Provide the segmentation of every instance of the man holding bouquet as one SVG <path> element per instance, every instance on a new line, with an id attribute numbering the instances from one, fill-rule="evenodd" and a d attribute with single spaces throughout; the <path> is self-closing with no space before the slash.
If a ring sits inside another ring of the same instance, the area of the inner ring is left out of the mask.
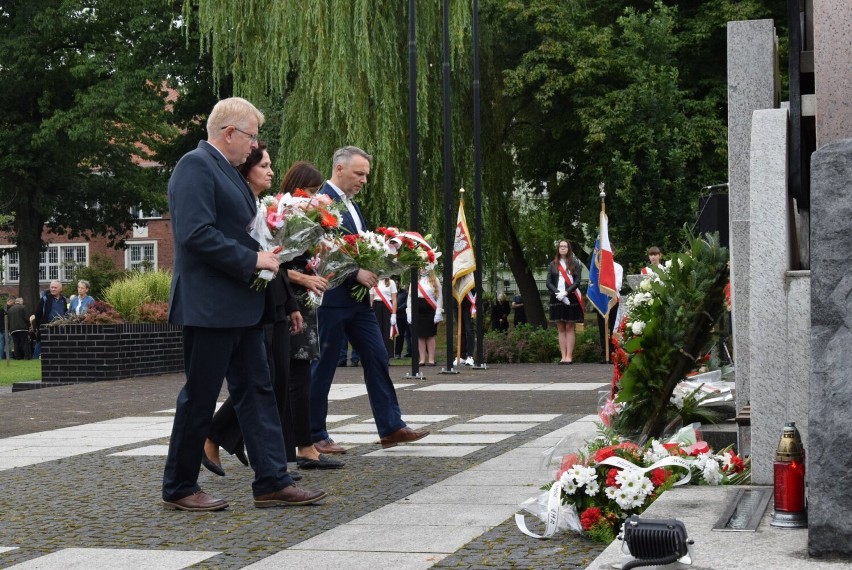
<path id="1" fill-rule="evenodd" d="M 345 335 L 361 357 L 367 391 L 382 447 L 386 448 L 419 440 L 430 434 L 427 430 L 412 430 L 402 420 L 400 408 L 389 372 L 387 351 L 376 316 L 369 303 L 369 296 L 358 301 L 351 290 L 359 284 L 369 290 L 380 282 L 376 274 L 365 269 L 358 269 L 346 278 L 342 286 L 326 291 L 317 312 L 319 325 L 320 359 L 313 364 L 311 391 L 311 429 L 315 447 L 322 454 L 345 454 L 345 449 L 336 444 L 329 436 L 327 429 L 328 397 L 336 369 L 341 344 Z M 343 204 L 342 213 L 342 225 L 346 232 L 355 234 L 369 229 L 360 209 L 352 200 L 362 189 L 370 172 L 371 156 L 357 147 L 349 146 L 338 149 L 333 156 L 331 177 L 321 188 L 319 194 L 324 194 Z"/>

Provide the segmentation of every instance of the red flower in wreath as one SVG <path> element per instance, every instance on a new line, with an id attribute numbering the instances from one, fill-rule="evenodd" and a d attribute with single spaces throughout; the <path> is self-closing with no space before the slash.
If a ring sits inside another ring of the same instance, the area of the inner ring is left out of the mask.
<path id="1" fill-rule="evenodd" d="M 580 520 L 583 530 L 587 531 L 600 521 L 602 514 L 601 509 L 597 507 L 591 507 L 582 512 Z"/>

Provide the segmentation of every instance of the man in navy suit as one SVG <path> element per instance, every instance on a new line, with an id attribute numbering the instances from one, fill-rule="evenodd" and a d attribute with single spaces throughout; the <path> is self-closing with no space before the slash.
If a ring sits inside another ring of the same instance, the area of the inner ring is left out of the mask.
<path id="1" fill-rule="evenodd" d="M 367 391 L 381 443 L 384 448 L 419 440 L 428 435 L 429 431 L 409 429 L 403 420 L 388 366 L 388 355 L 376 316 L 369 303 L 368 294 L 359 302 L 351 294 L 356 282 L 370 289 L 378 284 L 377 275 L 362 268 L 351 274 L 342 285 L 326 292 L 318 311 L 320 359 L 313 364 L 311 390 L 311 426 L 314 445 L 320 453 L 346 453 L 344 449 L 331 440 L 327 431 L 328 397 L 336 369 L 344 333 L 361 357 Z M 342 224 L 346 231 L 353 233 L 369 230 L 358 205 L 351 201 L 362 189 L 370 172 L 371 156 L 357 147 L 347 146 L 334 152 L 331 177 L 319 191 L 344 204 Z"/>
<path id="2" fill-rule="evenodd" d="M 222 383 L 225 377 L 245 438 L 249 459 L 256 473 L 252 486 L 255 507 L 269 507 L 310 504 L 325 498 L 326 492 L 298 488 L 288 473 L 284 441 L 269 372 L 260 323 L 266 295 L 249 286 L 257 269 L 279 270 L 279 261 L 273 252 L 258 252 L 259 245 L 246 230 L 256 215 L 256 203 L 247 183 L 235 167 L 243 163 L 257 143 L 257 135 L 264 115 L 245 99 L 231 98 L 218 102 L 207 119 L 208 140 L 180 159 L 167 185 L 174 245 L 174 258 L 169 323 L 182 325 L 186 381 L 177 398 L 175 418 L 164 472 L 162 496 L 166 507 L 188 511 L 219 511 L 229 504 L 202 491 L 197 483 L 204 445 Z"/>

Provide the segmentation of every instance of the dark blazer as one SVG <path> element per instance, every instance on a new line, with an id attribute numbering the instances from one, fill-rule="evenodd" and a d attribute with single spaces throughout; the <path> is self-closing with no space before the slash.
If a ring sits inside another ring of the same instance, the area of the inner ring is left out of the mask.
<path id="1" fill-rule="evenodd" d="M 356 282 L 357 271 L 349 275 L 341 285 L 324 293 L 322 307 L 353 307 L 359 304 L 352 296 L 351 291 Z M 342 215 L 342 225 L 344 229 L 344 233 L 357 233 L 357 228 L 348 208 L 344 207 L 341 211 Z M 328 195 L 335 201 L 342 202 L 342 200 L 334 188 L 332 188 L 326 181 L 318 193 Z M 366 221 L 358 205 L 353 203 L 355 208 L 361 219 L 361 225 L 366 231 L 367 227 Z M 369 305 L 369 295 L 364 296 L 363 304 Z"/>
<path id="2" fill-rule="evenodd" d="M 548 270 L 546 285 L 550 293 L 550 303 L 554 305 L 557 301 L 555 296 L 558 291 L 558 282 L 560 274 L 559 270 L 557 266 L 558 261 L 551 261 Z M 573 263 L 573 267 L 569 267 L 569 273 L 573 282 L 571 285 L 567 285 L 566 293 L 570 294 L 579 287 L 582 273 L 582 265 L 576 257 L 572 257 Z"/>
<path id="3" fill-rule="evenodd" d="M 248 286 L 254 277 L 259 244 L 248 234 L 248 227 L 256 215 L 255 199 L 242 176 L 217 149 L 205 141 L 200 141 L 197 149 L 187 154 L 179 161 L 169 182 L 168 193 L 171 218 L 181 220 L 179 226 L 173 223 L 174 255 L 169 322 L 173 324 L 214 328 L 251 327 L 260 321 L 264 308 L 264 294 Z"/>

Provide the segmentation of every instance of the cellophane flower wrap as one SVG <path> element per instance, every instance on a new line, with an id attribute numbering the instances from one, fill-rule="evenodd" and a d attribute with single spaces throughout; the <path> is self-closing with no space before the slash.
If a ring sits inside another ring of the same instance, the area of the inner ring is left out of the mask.
<path id="1" fill-rule="evenodd" d="M 335 236 L 327 235 L 320 239 L 315 247 L 312 263 L 316 274 L 328 280 L 327 291 L 341 285 L 348 276 L 359 269 L 358 264 L 343 246 L 343 242 Z M 313 307 L 319 307 L 322 301 L 322 296 L 310 291 L 308 295 L 307 304 Z"/>
<path id="2" fill-rule="evenodd" d="M 311 250 L 327 230 L 337 228 L 340 223 L 340 216 L 333 207 L 331 198 L 324 195 L 310 196 L 299 188 L 292 194 L 279 194 L 262 198 L 260 206 L 250 231 L 250 235 L 257 240 L 262 251 L 273 251 L 278 255 L 279 263 L 287 262 L 307 251 Z M 273 277 L 272 272 L 264 270 L 258 273 L 253 285 L 257 289 L 263 289 Z"/>
<path id="3" fill-rule="evenodd" d="M 355 266 L 347 274 L 357 269 L 364 269 L 374 273 L 380 278 L 390 277 L 414 268 L 426 267 L 434 264 L 440 255 L 428 242 L 429 236 L 424 237 L 415 232 L 408 232 L 393 228 L 380 227 L 374 232 L 363 232 L 347 234 L 333 238 L 333 244 L 319 253 L 321 260 L 319 274 L 324 276 L 329 273 L 339 274 L 350 266 L 345 259 L 351 259 Z M 358 300 L 363 300 L 369 289 L 359 283 L 352 287 L 352 296 Z M 326 266 L 331 263 L 331 267 Z"/>
<path id="4" fill-rule="evenodd" d="M 741 484 L 749 482 L 750 472 L 749 460 L 739 457 L 730 446 L 715 453 L 707 443 L 701 440 L 695 425 L 684 427 L 667 440 L 652 439 L 642 446 L 620 438 L 604 428 L 598 438 L 589 442 L 580 450 L 557 457 L 558 468 L 553 481 L 544 487 L 549 492 L 523 503 L 524 509 L 545 521 L 550 517 L 552 530 L 571 530 L 585 534 L 597 541 L 608 543 L 614 539 L 623 523 L 629 516 L 643 512 L 660 494 L 674 486 L 690 483 L 700 485 Z M 545 497 L 555 491 L 559 494 L 559 506 L 556 512 L 545 512 Z M 522 531 L 537 538 L 546 537 L 532 534 L 519 522 Z"/>

